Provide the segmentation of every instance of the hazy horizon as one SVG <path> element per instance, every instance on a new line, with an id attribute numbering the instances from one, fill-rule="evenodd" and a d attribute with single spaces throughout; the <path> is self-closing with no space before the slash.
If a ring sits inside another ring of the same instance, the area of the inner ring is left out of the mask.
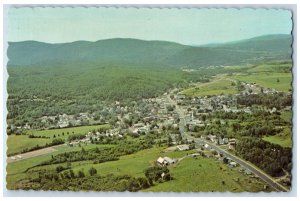
<path id="1" fill-rule="evenodd" d="M 201 46 L 212 45 L 225 44 L 229 43 L 242 41 L 257 38 L 267 36 L 275 36 L 284 35 L 288 36 L 290 34 L 268 34 L 264 35 L 260 35 L 255 37 L 247 38 L 239 40 L 225 42 L 215 43 L 196 44 L 185 44 L 173 41 L 159 40 L 148 40 L 136 38 L 109 38 L 101 39 L 93 41 L 83 40 L 69 41 L 71 42 L 53 43 L 48 42 L 33 40 L 15 41 L 8 41 L 8 43 L 14 43 L 29 42 L 29 41 L 42 43 L 51 44 L 65 44 L 79 42 L 88 42 L 92 43 L 100 41 L 111 40 L 120 39 L 137 40 L 151 42 L 151 41 L 164 42 L 174 43 L 187 46 Z"/>
<path id="2" fill-rule="evenodd" d="M 209 9 L 205 8 L 185 9 L 134 8 L 119 8 L 91 7 L 87 8 L 79 7 L 72 8 L 68 7 L 63 8 L 59 7 L 51 8 L 53 7 L 43 8 L 39 7 L 31 8 L 18 8 L 10 7 L 8 10 L 8 27 L 7 31 L 8 41 L 13 42 L 18 42 L 31 40 L 48 43 L 68 43 L 78 41 L 88 41 L 92 42 L 116 38 L 129 38 L 150 41 L 167 41 L 187 45 L 202 45 L 218 43 L 224 43 L 252 38 L 266 35 L 291 34 L 292 28 L 291 12 L 287 10 L 269 9 Z"/>

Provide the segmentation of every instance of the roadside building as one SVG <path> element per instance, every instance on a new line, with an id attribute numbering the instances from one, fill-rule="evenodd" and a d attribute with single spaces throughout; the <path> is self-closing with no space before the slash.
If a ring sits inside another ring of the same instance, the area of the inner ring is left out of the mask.
<path id="1" fill-rule="evenodd" d="M 160 166 L 165 166 L 169 165 L 177 163 L 176 162 L 176 160 L 168 157 L 160 157 L 156 160 L 156 164 Z"/>
<path id="2" fill-rule="evenodd" d="M 180 152 L 181 151 L 189 150 L 189 146 L 185 144 L 181 145 L 178 145 L 177 148 Z"/>

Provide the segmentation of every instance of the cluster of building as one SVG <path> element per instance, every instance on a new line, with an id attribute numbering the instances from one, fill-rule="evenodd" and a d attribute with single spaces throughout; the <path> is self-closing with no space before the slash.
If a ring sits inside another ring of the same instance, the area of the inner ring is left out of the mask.
<path id="1" fill-rule="evenodd" d="M 40 118 L 41 123 L 43 123 L 43 125 L 49 129 L 54 128 L 64 128 L 74 126 L 80 126 L 86 124 L 88 124 L 88 122 L 94 119 L 94 115 L 93 114 L 85 113 L 80 113 L 75 115 L 59 114 L 55 116 L 44 116 Z"/>

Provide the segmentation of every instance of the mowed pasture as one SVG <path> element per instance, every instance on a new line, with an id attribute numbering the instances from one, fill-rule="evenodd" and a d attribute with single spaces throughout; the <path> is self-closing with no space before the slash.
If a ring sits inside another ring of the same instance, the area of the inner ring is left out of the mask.
<path id="1" fill-rule="evenodd" d="M 165 147 L 154 147 L 154 148 L 143 150 L 131 155 L 121 156 L 119 160 L 95 164 L 91 161 L 86 161 L 72 162 L 71 166 L 75 173 L 82 169 L 87 176 L 88 174 L 88 170 L 93 166 L 96 170 L 98 175 L 108 175 L 106 174 L 122 175 L 126 174 L 136 177 L 144 177 L 144 169 L 153 165 L 159 156 L 166 156 L 179 159 L 179 158 L 186 157 L 176 164 L 169 167 L 171 175 L 175 179 L 168 182 L 162 183 L 155 183 L 155 185 L 148 189 L 143 190 L 147 192 L 155 192 L 159 191 L 170 192 L 208 192 L 215 191 L 222 192 L 229 191 L 236 192 L 249 191 L 254 192 L 263 190 L 264 183 L 254 178 L 246 176 L 239 172 L 239 168 L 230 168 L 222 162 L 211 158 L 206 158 L 199 156 L 196 159 L 188 155 L 196 151 L 165 151 Z M 30 173 L 40 169 L 53 170 L 58 166 L 67 164 L 46 165 L 48 166 L 33 167 L 51 158 L 51 154 L 40 156 L 13 163 L 7 165 L 7 187 L 12 188 L 18 180 L 27 179 L 33 176 L 25 172 L 30 167 Z M 81 149 L 81 147 L 75 147 L 69 148 L 62 146 L 53 155 L 65 152 L 66 151 L 73 151 Z M 91 149 L 97 147 L 101 148 L 102 147 L 113 146 L 111 145 L 84 145 L 84 149 Z"/>
<path id="2" fill-rule="evenodd" d="M 200 84 L 197 86 L 190 88 L 187 89 L 181 92 L 183 94 L 187 96 L 202 96 L 213 95 L 230 94 L 234 94 L 238 93 L 236 86 L 232 85 L 232 81 L 228 80 L 223 77 L 222 78 L 214 80 L 208 83 Z"/>
<path id="3" fill-rule="evenodd" d="M 255 83 L 263 87 L 268 88 L 275 89 L 279 91 L 287 92 L 292 89 L 292 74 L 290 73 L 284 73 L 266 72 L 260 72 L 255 73 L 240 74 L 232 76 L 229 78 L 233 79 L 249 83 Z"/>
<path id="4" fill-rule="evenodd" d="M 45 143 L 51 143 L 53 139 L 57 138 L 61 138 L 62 139 L 67 140 L 69 136 L 77 134 L 86 134 L 90 131 L 99 129 L 100 128 L 109 128 L 109 124 L 105 124 L 103 125 L 84 126 L 78 127 L 64 128 L 60 129 L 42 130 L 27 130 L 25 135 L 19 135 L 11 134 L 13 135 L 8 135 L 7 144 L 7 155 L 11 155 L 16 154 L 21 152 L 25 149 L 27 148 L 27 149 L 37 146 L 35 145 L 44 146 L 47 144 Z M 29 138 L 29 135 L 39 136 L 43 136 L 48 138 Z"/>
<path id="5" fill-rule="evenodd" d="M 166 148 L 159 147 L 155 147 L 157 148 L 146 149 L 130 155 L 121 156 L 118 161 L 113 161 L 97 164 L 90 163 L 83 166 L 78 166 L 73 170 L 77 171 L 82 170 L 87 174 L 90 167 L 96 168 L 99 174 L 104 175 L 112 173 L 113 174 L 123 175 L 126 174 L 136 177 L 140 176 L 144 176 L 144 170 L 148 167 L 155 164 L 156 159 L 161 156 L 162 157 L 167 156 L 173 158 L 181 158 L 192 151 L 176 152 L 165 152 L 164 149 Z"/>
<path id="6" fill-rule="evenodd" d="M 292 111 L 283 111 L 285 112 L 281 112 L 281 118 L 288 122 L 292 123 Z"/>
<path id="7" fill-rule="evenodd" d="M 40 145 L 46 145 L 44 144 L 49 143 L 53 140 L 49 139 L 39 138 L 29 138 L 28 135 L 19 135 L 11 134 L 13 135 L 9 135 L 7 141 L 7 155 L 12 155 L 18 153 L 27 148 L 30 148 L 36 146 L 37 144 Z"/>
<path id="8" fill-rule="evenodd" d="M 247 72 L 280 72 L 291 73 L 292 63 L 289 61 L 280 61 L 276 62 L 268 63 L 256 65 L 251 67 Z"/>
<path id="9" fill-rule="evenodd" d="M 263 137 L 263 140 L 267 141 L 274 144 L 277 144 L 283 147 L 292 147 L 292 132 L 291 128 L 285 128 L 282 132 L 273 136 L 269 136 Z"/>
<path id="10" fill-rule="evenodd" d="M 78 151 L 82 149 L 83 148 L 86 150 L 92 149 L 96 147 L 101 148 L 110 147 L 115 145 L 104 145 L 86 144 L 88 145 L 83 145 L 80 147 L 78 146 L 74 147 L 70 147 L 66 145 L 64 145 L 54 148 L 58 151 L 55 152 L 39 156 L 18 161 L 12 163 L 8 163 L 6 167 L 7 174 L 6 179 L 7 177 L 7 185 L 8 189 L 12 189 L 15 183 L 19 180 L 28 178 L 31 175 L 28 175 L 25 171 L 45 161 L 50 160 L 52 155 L 54 156 L 58 154 L 65 153 L 65 152 Z M 51 166 L 50 166 L 46 168 L 50 168 Z M 57 165 L 52 166 L 56 167 Z"/>
<path id="11" fill-rule="evenodd" d="M 246 176 L 239 172 L 239 168 L 230 168 L 222 162 L 214 159 L 204 158 L 200 156 L 194 158 L 186 155 L 196 152 L 194 151 L 181 151 L 183 152 L 175 151 L 165 151 L 165 147 L 156 147 L 149 149 L 143 150 L 131 155 L 121 156 L 119 160 L 96 164 L 91 161 L 87 161 L 73 162 L 72 165 L 73 172 L 83 171 L 87 176 L 89 168 L 94 167 L 97 171 L 97 175 L 108 175 L 106 174 L 122 175 L 127 174 L 136 177 L 144 177 L 144 169 L 153 165 L 159 156 L 166 156 L 179 159 L 179 158 L 186 157 L 185 158 L 175 165 L 169 166 L 170 172 L 174 180 L 163 183 L 157 183 L 152 187 L 144 191 L 148 192 L 155 191 L 174 192 L 206 192 L 217 191 L 221 192 L 230 191 L 234 192 L 251 191 L 262 191 L 264 184 L 256 179 Z M 47 165 L 49 166 L 37 167 L 31 170 L 40 169 L 55 169 L 57 165 Z"/>
<path id="12" fill-rule="evenodd" d="M 161 184 L 158 184 L 144 191 L 151 192 L 224 192 L 228 191 L 233 192 L 256 192 L 263 191 L 264 183 L 254 178 L 249 177 L 244 175 L 238 171 L 238 167 L 234 168 L 230 168 L 222 162 L 214 159 L 204 158 L 200 156 L 196 158 L 188 157 L 183 160 L 176 166 L 170 168 L 171 174 L 175 179 Z"/>
<path id="13" fill-rule="evenodd" d="M 277 144 L 283 147 L 292 147 L 292 128 L 289 126 L 287 126 L 282 132 L 276 135 L 272 136 L 267 136 L 263 137 L 263 140 L 267 141 L 274 144 Z M 281 113 L 281 118 L 288 122 L 292 125 L 292 111 L 285 111 Z"/>

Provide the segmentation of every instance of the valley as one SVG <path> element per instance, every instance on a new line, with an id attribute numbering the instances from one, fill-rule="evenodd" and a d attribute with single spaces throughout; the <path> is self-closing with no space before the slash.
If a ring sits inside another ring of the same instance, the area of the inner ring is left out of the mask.
<path id="1" fill-rule="evenodd" d="M 281 50 L 277 40 L 288 42 L 287 36 L 278 36 L 273 38 L 276 42 L 265 41 L 274 48 L 256 46 L 257 51 L 247 52 L 245 46 L 250 47 L 257 39 L 251 39 L 235 44 L 223 44 L 216 47 L 189 47 L 171 43 L 141 41 L 118 39 L 93 43 L 102 45 L 93 47 L 88 42 L 76 42 L 64 46 L 35 43 L 37 53 L 28 57 L 16 58 L 16 54 L 12 54 L 8 69 L 10 76 L 8 81 L 7 152 L 7 188 L 13 190 L 19 189 L 88 191 L 199 192 L 252 192 L 289 191 L 291 187 L 292 155 L 292 63 L 286 55 L 280 54 Z M 92 47 L 99 57 L 92 54 L 81 63 L 77 63 L 77 59 L 68 46 L 88 52 L 88 47 Z M 29 42 L 14 44 L 9 51 L 24 51 L 24 44 Z M 54 52 L 55 47 L 68 53 L 65 58 Z M 126 53 L 128 47 L 135 47 L 135 42 L 140 49 Z M 216 62 L 210 62 L 212 50 L 217 57 Z M 233 61 L 224 49 L 237 55 Z M 116 50 L 112 44 L 119 44 L 121 48 Z M 105 54 L 101 54 L 103 48 L 109 48 Z M 153 50 L 158 46 L 161 50 L 159 53 Z M 45 61 L 42 63 L 29 63 L 33 61 Z M 195 54 L 202 56 L 191 58 Z M 151 53 L 147 58 L 145 52 Z M 258 53 L 262 58 L 258 59 Z"/>

